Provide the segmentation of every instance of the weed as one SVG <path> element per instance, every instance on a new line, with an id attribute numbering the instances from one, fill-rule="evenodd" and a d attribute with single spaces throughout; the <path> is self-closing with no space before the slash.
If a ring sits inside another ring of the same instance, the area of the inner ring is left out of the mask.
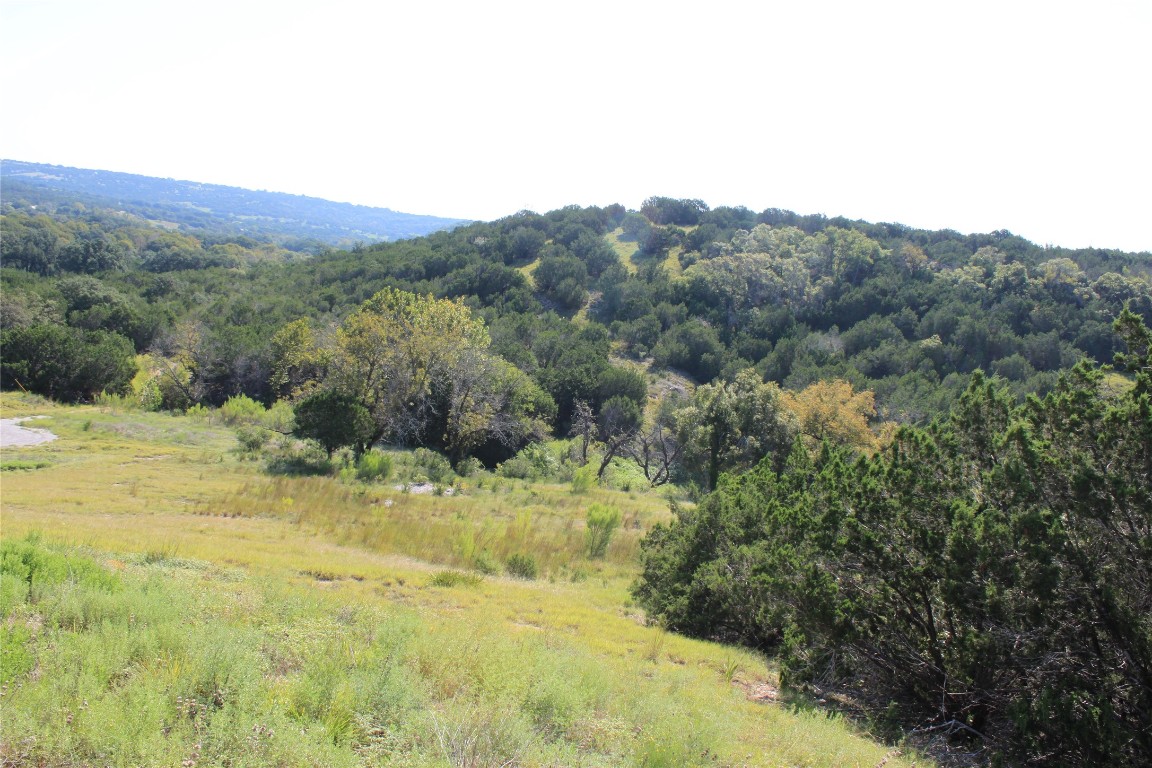
<path id="1" fill-rule="evenodd" d="M 442 756 L 451 768 L 504 768 L 519 765 L 519 753 L 531 739 L 524 724 L 514 713 L 498 711 L 477 705 L 453 707 L 447 714 L 431 713 L 432 724 Z"/>
<path id="2" fill-rule="evenodd" d="M 160 565 L 170 563 L 176 560 L 179 549 L 179 545 L 173 542 L 168 542 L 158 547 L 154 547 L 147 550 L 144 555 L 143 560 L 145 564 L 152 565 Z"/>
<path id="3" fill-rule="evenodd" d="M 722 669 L 722 674 L 724 679 L 727 684 L 731 685 L 736 675 L 738 674 L 742 667 L 739 661 L 730 656 L 724 659 Z"/>
<path id="4" fill-rule="evenodd" d="M 667 638 L 668 633 L 664 628 L 659 628 L 650 635 L 644 647 L 643 658 L 648 661 L 654 663 L 658 662 L 662 654 Z"/>

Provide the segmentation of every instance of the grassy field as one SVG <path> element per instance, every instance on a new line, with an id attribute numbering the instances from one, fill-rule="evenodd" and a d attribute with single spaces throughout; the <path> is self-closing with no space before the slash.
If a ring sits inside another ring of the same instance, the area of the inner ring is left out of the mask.
<path id="1" fill-rule="evenodd" d="M 3 450 L 0 699 L 0 758 L 5 766 L 247 766 L 348 765 L 445 766 L 911 766 L 912 759 L 865 738 L 845 721 L 780 696 L 770 662 L 747 651 L 677 637 L 647 624 L 628 596 L 640 536 L 668 512 L 662 495 L 597 489 L 577 496 L 565 485 L 532 484 L 485 474 L 458 481 L 453 496 L 404 492 L 389 484 L 269 475 L 262 460 L 240 455 L 233 430 L 204 420 L 90 407 L 66 407 L 4 393 L 2 416 L 47 415 L 35 424 L 60 436 L 52 444 Z M 624 519 L 604 559 L 589 560 L 584 549 L 585 509 L 592 503 L 615 505 Z M 530 557 L 540 570 L 536 579 L 510 578 L 501 566 L 515 556 Z"/>

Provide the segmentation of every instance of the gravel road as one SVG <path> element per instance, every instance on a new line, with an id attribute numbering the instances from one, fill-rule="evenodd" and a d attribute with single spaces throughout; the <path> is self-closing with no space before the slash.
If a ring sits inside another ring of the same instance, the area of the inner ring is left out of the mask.
<path id="1" fill-rule="evenodd" d="M 0 419 L 0 447 L 27 446 L 48 442 L 56 439 L 56 435 L 45 429 L 38 429 L 21 426 L 20 423 L 39 417 L 25 417 L 21 418 Z"/>

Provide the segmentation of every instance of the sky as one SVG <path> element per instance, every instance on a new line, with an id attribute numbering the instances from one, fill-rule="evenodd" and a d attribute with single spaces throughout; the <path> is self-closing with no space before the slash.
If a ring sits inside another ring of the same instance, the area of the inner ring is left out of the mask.
<path id="1" fill-rule="evenodd" d="M 972 232 L 1006 229 L 1040 244 L 1152 251 L 1152 0 L 911 2 L 842 0 L 655 2 L 644 0 L 519 1 L 203 0 L 0 0 L 0 157 L 293 193 L 423 214 L 490 221 L 523 210 L 620 203 L 633 210 L 649 195 L 702 199 L 711 206 L 740 205 Z"/>

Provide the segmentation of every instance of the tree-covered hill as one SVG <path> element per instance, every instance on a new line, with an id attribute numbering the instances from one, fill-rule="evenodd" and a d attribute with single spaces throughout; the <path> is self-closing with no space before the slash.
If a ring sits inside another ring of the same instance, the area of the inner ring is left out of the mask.
<path id="1" fill-rule="evenodd" d="M 416 237 L 461 224 L 462 220 L 406 213 L 303 196 L 106 171 L 82 169 L 3 159 L 0 166 L 4 200 L 27 199 L 35 203 L 56 202 L 70 198 L 87 205 L 128 212 L 149 221 L 171 223 L 190 233 L 214 232 L 274 239 L 278 242 L 313 241 L 330 246 L 347 247 L 357 242 L 380 242 Z"/>
<path id="2" fill-rule="evenodd" d="M 735 207 L 711 208 L 701 201 L 652 197 L 636 212 L 617 205 L 528 212 L 393 243 L 380 243 L 291 261 L 251 258 L 254 241 L 203 238 L 126 223 L 122 216 L 74 202 L 40 209 L 5 207 L 3 320 L 11 350 L 55 340 L 60 349 L 103 349 L 111 332 L 183 371 L 181 403 L 218 404 L 240 393 L 267 403 L 334 384 L 333 356 L 362 304 L 386 289 L 461 303 L 486 327 L 483 351 L 511 364 L 550 397 L 546 428 L 561 437 L 576 427 L 581 407 L 607 431 L 603 408 L 625 394 L 646 414 L 616 413 L 632 436 L 645 416 L 650 441 L 667 432 L 691 448 L 671 475 L 710 488 L 722 472 L 751 465 L 788 441 L 749 441 L 750 430 L 823 432 L 830 428 L 821 408 L 861 420 L 869 434 L 841 425 L 864 448 L 893 423 L 923 423 L 950 407 L 977 368 L 999 377 L 1016 397 L 1050 392 L 1060 372 L 1084 358 L 1107 363 L 1119 347 L 1110 325 L 1124 306 L 1152 321 L 1152 255 L 1105 250 L 1040 247 L 1007 232 L 966 234 Z M 770 385 L 791 398 L 798 423 L 773 427 L 760 415 L 720 409 Z M 651 402 L 619 371 L 684 372 L 702 386 L 695 392 Z M 285 333 L 308 339 L 318 362 L 283 379 Z M 99 392 L 101 382 L 59 385 L 71 393 Z M 18 359 L 7 359 L 5 386 L 15 386 L 17 369 Z M 443 434 L 406 438 L 444 448 Z"/>

